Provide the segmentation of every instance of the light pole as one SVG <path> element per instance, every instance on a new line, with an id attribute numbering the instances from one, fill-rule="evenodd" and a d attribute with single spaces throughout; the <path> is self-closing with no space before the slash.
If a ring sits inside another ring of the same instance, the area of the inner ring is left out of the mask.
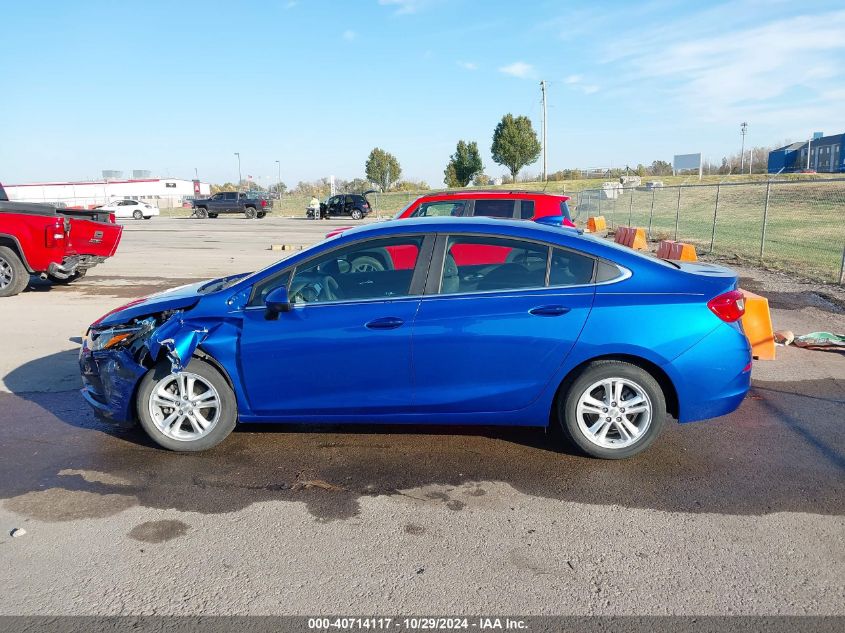
<path id="1" fill-rule="evenodd" d="M 241 170 L 241 164 L 240 153 L 238 152 L 233 153 L 237 156 L 238 164 L 238 178 L 237 189 L 240 190 L 241 186 L 242 179 Z"/>
<path id="2" fill-rule="evenodd" d="M 280 161 L 276 159 L 275 163 L 277 164 L 278 168 L 278 173 L 277 188 L 278 198 L 281 202 L 281 170 Z"/>
<path id="3" fill-rule="evenodd" d="M 744 173 L 744 145 L 745 137 L 747 132 L 748 122 L 743 122 L 740 127 L 741 127 L 742 146 L 741 147 L 741 163 L 740 174 Z"/>

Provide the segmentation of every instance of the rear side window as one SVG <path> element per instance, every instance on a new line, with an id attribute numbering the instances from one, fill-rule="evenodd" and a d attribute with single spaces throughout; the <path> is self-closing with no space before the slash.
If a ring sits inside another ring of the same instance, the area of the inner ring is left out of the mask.
<path id="1" fill-rule="evenodd" d="M 238 195 L 236 192 L 228 192 L 224 194 L 226 200 L 236 200 Z"/>
<path id="2" fill-rule="evenodd" d="M 533 288 L 544 288 L 549 247 L 532 242 L 494 237 L 472 236 L 453 236 L 448 239 L 439 291 L 440 294 L 447 294 Z"/>
<path id="3" fill-rule="evenodd" d="M 567 250 L 555 248 L 553 249 L 549 274 L 549 286 L 566 286 L 588 284 L 592 282 L 595 260 L 591 257 Z"/>
<path id="4" fill-rule="evenodd" d="M 560 207 L 561 215 L 567 219 L 572 220 L 570 209 L 568 203 L 569 202 L 565 200 L 560 202 Z"/>
<path id="5" fill-rule="evenodd" d="M 514 218 L 514 211 L 515 201 L 511 200 L 496 200 L 483 199 L 474 201 L 474 210 L 473 215 L 478 216 L 509 218 Z"/>
<path id="6" fill-rule="evenodd" d="M 528 200 L 522 200 L 520 204 L 520 215 L 521 219 L 527 220 L 534 217 L 535 206 L 534 201 Z"/>
<path id="7" fill-rule="evenodd" d="M 623 275 L 622 270 L 612 263 L 603 261 L 600 260 L 597 265 L 596 276 L 596 283 L 605 283 L 617 279 Z"/>

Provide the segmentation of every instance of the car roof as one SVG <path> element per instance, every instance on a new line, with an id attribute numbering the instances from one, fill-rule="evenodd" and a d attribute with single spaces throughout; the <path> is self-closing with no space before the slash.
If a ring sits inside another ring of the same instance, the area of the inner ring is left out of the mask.
<path id="1" fill-rule="evenodd" d="M 453 198 L 461 199 L 466 198 L 510 197 L 527 199 L 541 197 L 546 197 L 564 199 L 568 200 L 570 197 L 564 194 L 541 191 L 517 190 L 496 190 L 475 189 L 471 190 L 447 190 L 428 193 L 424 194 L 420 198 L 427 198 L 442 197 L 446 199 Z"/>

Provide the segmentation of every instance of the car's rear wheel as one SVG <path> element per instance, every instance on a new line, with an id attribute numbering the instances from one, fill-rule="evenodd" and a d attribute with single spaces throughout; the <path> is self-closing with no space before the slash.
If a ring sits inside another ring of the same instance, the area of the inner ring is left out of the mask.
<path id="1" fill-rule="evenodd" d="M 584 452 L 595 457 L 607 459 L 620 459 L 630 457 L 648 448 L 658 436 L 665 422 L 666 414 L 665 396 L 660 385 L 652 375 L 640 367 L 626 362 L 609 360 L 591 363 L 558 399 L 558 415 L 561 426 L 566 436 Z"/>
<path id="2" fill-rule="evenodd" d="M 0 246 L 0 297 L 7 297 L 16 295 L 25 289 L 29 282 L 29 274 L 21 260 L 14 251 L 9 248 L 4 246 Z"/>
<path id="3" fill-rule="evenodd" d="M 357 209 L 353 209 L 351 215 L 352 219 L 356 220 L 360 220 L 363 218 L 363 214 L 361 210 L 356 208 Z"/>
<path id="4" fill-rule="evenodd" d="M 256 209 L 252 207 L 248 207 L 244 209 L 244 214 L 247 219 L 254 219 L 256 216 Z"/>
<path id="5" fill-rule="evenodd" d="M 135 220 L 139 220 L 143 219 L 143 214 L 141 210 L 137 209 L 133 212 L 133 217 Z"/>
<path id="6" fill-rule="evenodd" d="M 169 363 L 164 362 L 151 369 L 140 381 L 136 401 L 136 410 L 141 426 L 156 443 L 169 450 L 191 452 L 206 450 L 220 443 L 230 434 L 236 424 L 237 414 L 235 395 L 225 379 L 216 368 L 206 361 L 194 357 L 181 372 L 173 374 Z"/>
<path id="7" fill-rule="evenodd" d="M 209 217 L 210 214 L 208 213 L 207 209 L 200 207 L 195 210 L 195 216 L 200 219 L 204 219 L 208 217 Z"/>

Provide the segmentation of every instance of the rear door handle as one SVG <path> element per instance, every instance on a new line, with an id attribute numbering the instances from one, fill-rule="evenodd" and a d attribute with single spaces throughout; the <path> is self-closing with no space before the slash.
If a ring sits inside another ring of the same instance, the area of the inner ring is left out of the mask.
<path id="1" fill-rule="evenodd" d="M 396 329 L 404 324 L 404 320 L 396 317 L 385 317 L 373 320 L 365 324 L 365 327 L 369 329 Z"/>
<path id="2" fill-rule="evenodd" d="M 539 306 L 529 310 L 529 314 L 540 316 L 559 316 L 567 313 L 572 309 L 568 307 L 559 305 L 547 305 L 543 306 Z"/>

